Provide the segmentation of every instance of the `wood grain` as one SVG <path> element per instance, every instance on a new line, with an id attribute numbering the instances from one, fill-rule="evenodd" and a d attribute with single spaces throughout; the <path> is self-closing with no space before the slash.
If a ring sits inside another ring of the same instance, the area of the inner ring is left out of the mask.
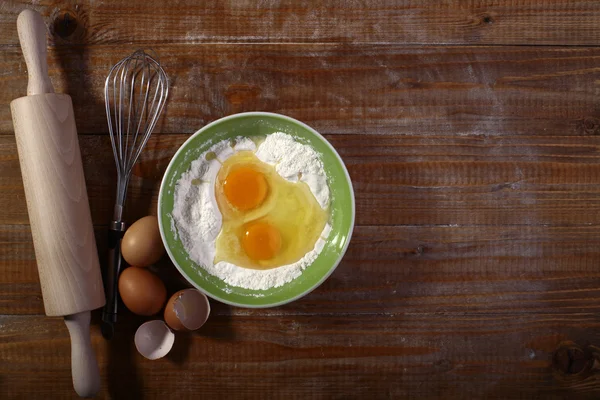
<path id="1" fill-rule="evenodd" d="M 509 135 L 483 136 L 375 135 L 358 134 L 354 135 L 327 135 L 346 163 L 353 181 L 357 204 L 357 225 L 555 225 L 600 225 L 600 214 L 589 210 L 600 206 L 600 138 L 596 134 L 572 136 L 518 136 Z M 127 220 L 132 221 L 155 211 L 160 181 L 172 156 L 189 135 L 153 135 L 133 173 L 125 211 Z M 116 176 L 109 136 L 80 136 L 84 170 L 94 224 L 105 225 L 110 219 L 113 211 Z M 14 138 L 5 136 L 0 138 L 0 188 L 7 194 L 0 197 L 0 206 L 4 211 L 0 216 L 0 224 L 28 224 Z"/>
<path id="2" fill-rule="evenodd" d="M 149 0 L 132 5 L 130 1 L 120 0 L 99 3 L 92 0 L 82 0 L 74 4 L 64 1 L 34 2 L 33 7 L 44 15 L 54 34 L 56 45 L 91 44 L 131 44 L 142 45 L 219 42 L 242 43 L 269 42 L 401 43 L 425 45 L 438 44 L 483 44 L 596 45 L 600 40 L 600 29 L 595 22 L 600 18 L 600 6 L 594 1 L 564 0 L 453 0 L 432 2 L 425 0 L 380 0 L 373 2 L 335 0 L 320 0 L 304 3 L 288 0 L 267 0 L 258 2 L 236 1 L 203 1 L 185 0 L 167 4 L 159 0 Z M 0 45 L 17 43 L 12 24 L 18 12 L 28 5 L 16 0 L 8 0 L 0 11 Z"/>
<path id="3" fill-rule="evenodd" d="M 105 302 L 87 192 L 71 98 L 63 94 L 55 94 L 48 76 L 45 27 L 41 15 L 34 11 L 25 9 L 18 17 L 18 31 L 22 52 L 28 69 L 28 83 L 27 96 L 11 101 L 11 112 L 24 188 L 46 314 L 50 316 L 65 316 L 102 307 Z"/>
<path id="4" fill-rule="evenodd" d="M 41 11 L 50 30 L 49 70 L 55 88 L 72 95 L 100 261 L 106 263 L 106 228 L 114 201 L 115 171 L 107 133 L 102 90 L 106 73 L 114 63 L 141 45 L 156 50 L 172 82 L 169 105 L 132 178 L 125 214 L 130 221 L 155 211 L 159 183 L 172 154 L 189 135 L 209 122 L 233 113 L 256 110 L 278 112 L 300 119 L 326 135 L 345 160 L 353 180 L 357 203 L 357 225 L 348 253 L 333 275 L 320 288 L 293 304 L 266 310 L 237 309 L 213 301 L 211 318 L 198 334 L 177 336 L 175 347 L 167 358 L 151 362 L 138 355 L 133 345 L 133 333 L 143 320 L 123 310 L 115 341 L 109 343 L 100 338 L 98 312 L 92 315 L 92 343 L 99 360 L 103 382 L 100 398 L 249 398 L 600 399 L 600 189 L 600 124 L 598 80 L 600 53 L 600 3 L 591 1 L 545 0 L 350 1 L 318 0 L 304 4 L 288 0 L 236 1 L 53 1 L 25 2 L 10 0 L 0 3 L 0 245 L 0 388 L 5 398 L 72 398 L 68 331 L 60 319 L 42 317 L 43 307 L 8 103 L 26 93 L 27 75 L 15 29 L 16 15 L 26 6 Z M 188 285 L 165 258 L 155 268 L 171 293 Z"/>
<path id="5" fill-rule="evenodd" d="M 31 225 L 46 314 L 53 316 L 65 316 L 102 307 L 105 303 L 104 292 L 97 253 L 79 143 L 74 121 L 71 100 L 67 95 L 50 93 L 21 97 L 10 104 L 14 120 L 19 161 L 23 179 L 28 215 Z"/>
<path id="6" fill-rule="evenodd" d="M 17 29 L 19 36 L 19 40 L 25 62 L 27 66 L 28 76 L 28 85 L 27 96 L 49 93 L 55 93 L 48 75 L 47 54 L 47 31 L 46 26 L 40 14 L 30 9 L 27 9 L 20 13 L 17 22 Z"/>
<path id="7" fill-rule="evenodd" d="M 64 321 L 69 332 L 71 347 L 71 367 L 73 388 L 78 395 L 83 398 L 88 398 L 95 397 L 100 391 L 101 381 L 99 369 L 91 342 L 90 324 L 91 320 L 91 311 L 85 311 L 80 313 L 65 316 Z"/>
<path id="8" fill-rule="evenodd" d="M 454 226 L 442 227 L 420 226 L 360 226 L 356 228 L 348 253 L 334 274 L 318 289 L 307 297 L 290 305 L 268 310 L 258 310 L 251 313 L 268 315 L 287 314 L 327 315 L 344 314 L 394 315 L 400 313 L 460 313 L 483 316 L 488 314 L 551 315 L 585 314 L 594 315 L 600 312 L 600 252 L 597 239 L 600 235 L 600 226 L 583 227 L 552 227 L 496 226 L 468 227 Z M 0 314 L 39 314 L 42 310 L 29 227 L 24 225 L 3 225 L 0 230 Z M 166 282 L 169 294 L 188 286 L 165 256 L 156 270 Z M 106 265 L 106 226 L 97 226 L 96 231 L 102 264 Z M 222 315 L 226 307 L 215 302 L 212 313 Z M 232 309 L 229 313 L 246 316 L 248 310 Z"/>
<path id="9" fill-rule="evenodd" d="M 597 80 L 600 48 L 507 47 L 415 47 L 400 45 L 362 45 L 341 43 L 336 44 L 280 45 L 248 45 L 242 50 L 230 44 L 154 46 L 170 78 L 171 88 L 165 116 L 155 129 L 157 133 L 193 133 L 208 122 L 236 112 L 261 110 L 283 113 L 301 120 L 324 134 L 382 134 L 431 136 L 440 135 L 489 137 L 509 134 L 529 136 L 567 136 L 598 132 Z M 57 92 L 68 92 L 73 98 L 77 127 L 80 134 L 107 133 L 103 91 L 105 76 L 113 64 L 134 50 L 135 45 L 56 48 L 50 52 L 50 74 Z M 13 134 L 7 105 L 11 100 L 25 94 L 27 77 L 21 53 L 17 47 L 5 47 L 0 54 L 3 89 L 0 93 L 0 134 Z"/>
<path id="10" fill-rule="evenodd" d="M 146 360 L 136 353 L 131 339 L 139 320 L 131 318 L 119 326 L 120 334 L 113 342 L 106 342 L 100 336 L 97 327 L 93 327 L 93 344 L 98 355 L 103 381 L 101 398 L 148 398 L 167 397 L 188 398 L 199 393 L 208 398 L 263 398 L 266 393 L 275 398 L 361 398 L 368 396 L 379 398 L 501 398 L 506 399 L 529 398 L 560 399 L 565 397 L 590 399 L 599 394 L 597 387 L 598 371 L 588 366 L 578 374 L 562 374 L 553 367 L 553 351 L 567 341 L 576 348 L 585 349 L 589 340 L 598 342 L 600 323 L 590 315 L 544 316 L 491 316 L 475 319 L 468 315 L 439 314 L 401 314 L 385 317 L 362 315 L 300 316 L 296 315 L 231 317 L 227 315 L 212 317 L 197 334 L 177 336 L 174 350 L 167 358 L 156 361 Z M 68 335 L 61 321 L 36 317 L 2 316 L 0 320 L 0 370 L 5 395 L 9 397 L 35 397 L 51 392 L 55 397 L 68 398 L 73 397 L 69 374 Z M 23 373 L 31 378 L 27 381 L 20 378 Z M 54 346 L 45 346 L 51 340 Z"/>

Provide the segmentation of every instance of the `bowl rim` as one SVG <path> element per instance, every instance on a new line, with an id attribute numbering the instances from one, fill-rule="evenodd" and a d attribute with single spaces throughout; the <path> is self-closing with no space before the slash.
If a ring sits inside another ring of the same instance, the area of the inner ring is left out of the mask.
<path id="1" fill-rule="evenodd" d="M 182 276 L 200 292 L 213 299 L 228 305 L 245 308 L 268 308 L 275 307 L 287 304 L 299 299 L 307 295 L 320 286 L 326 279 L 330 277 L 346 254 L 349 245 L 351 241 L 355 225 L 355 215 L 356 209 L 354 188 L 347 168 L 340 155 L 327 139 L 313 128 L 299 120 L 279 113 L 254 111 L 248 112 L 237 113 L 220 118 L 202 127 L 192 134 L 178 149 L 171 159 L 163 175 L 159 191 L 157 209 L 160 235 L 167 253 L 172 262 Z M 165 236 L 163 223 L 161 218 L 162 212 L 161 200 L 163 196 L 166 184 L 166 177 L 174 166 L 173 162 L 183 150 L 189 142 L 211 127 L 225 121 L 247 116 L 270 117 L 280 118 L 301 126 L 309 131 L 317 137 L 331 150 L 342 166 L 346 180 L 349 186 L 351 197 L 351 223 L 347 239 L 342 250 L 335 262 L 329 270 L 321 279 L 308 289 L 293 297 L 288 299 L 272 303 L 257 305 L 245 304 L 227 300 L 208 292 L 201 287 L 183 271 L 176 260 L 169 247 Z"/>

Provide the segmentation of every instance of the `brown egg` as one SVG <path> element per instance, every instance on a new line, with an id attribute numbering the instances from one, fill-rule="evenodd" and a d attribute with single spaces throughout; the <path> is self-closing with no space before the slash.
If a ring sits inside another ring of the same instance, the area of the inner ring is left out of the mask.
<path id="1" fill-rule="evenodd" d="M 161 309 L 165 302 L 167 293 L 163 282 L 153 273 L 147 269 L 136 267 L 129 267 L 122 272 L 119 278 L 118 286 L 120 295 L 127 308 L 132 312 L 139 315 L 149 316 L 158 313 Z"/>
<path id="2" fill-rule="evenodd" d="M 159 229 L 158 220 L 156 216 L 147 216 L 138 220 L 128 228 L 122 240 L 121 245 L 122 256 L 129 265 L 140 267 L 146 267 L 156 262 L 162 257 L 165 252 Z"/>
<path id="3" fill-rule="evenodd" d="M 177 331 L 191 331 L 199 329 L 206 321 L 210 313 L 210 305 L 206 296 L 202 293 L 195 289 L 184 289 L 174 294 L 169 300 L 165 308 L 164 314 L 164 318 L 169 327 Z"/>

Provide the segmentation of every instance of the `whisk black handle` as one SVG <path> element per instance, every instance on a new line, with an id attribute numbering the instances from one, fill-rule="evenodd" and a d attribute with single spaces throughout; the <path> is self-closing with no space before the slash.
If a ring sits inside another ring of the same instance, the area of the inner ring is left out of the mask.
<path id="1" fill-rule="evenodd" d="M 125 231 L 125 223 L 121 221 L 113 221 L 110 226 L 108 233 L 108 244 L 109 254 L 108 265 L 104 276 L 106 299 L 106 304 L 103 310 L 102 319 L 102 334 L 107 339 L 113 338 L 114 330 L 114 324 L 117 319 L 118 297 L 118 280 L 122 264 L 121 247 L 121 240 Z"/>

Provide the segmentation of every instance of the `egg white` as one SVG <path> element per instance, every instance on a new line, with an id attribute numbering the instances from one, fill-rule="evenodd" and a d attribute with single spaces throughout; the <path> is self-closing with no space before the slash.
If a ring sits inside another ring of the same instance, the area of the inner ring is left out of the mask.
<path id="1" fill-rule="evenodd" d="M 237 137 L 232 148 L 230 140 L 224 140 L 215 144 L 193 161 L 189 171 L 183 174 L 176 187 L 175 197 L 182 196 L 193 201 L 190 208 L 179 213 L 173 212 L 173 220 L 180 236 L 187 236 L 188 242 L 195 243 L 191 249 L 186 247 L 190 257 L 210 273 L 221 279 L 231 286 L 245 287 L 244 282 L 251 282 L 252 289 L 263 290 L 278 286 L 273 280 L 273 270 L 288 277 L 290 281 L 301 275 L 303 270 L 314 261 L 324 247 L 332 227 L 327 223 L 315 245 L 302 259 L 295 263 L 267 270 L 248 269 L 224 261 L 214 264 L 216 249 L 216 240 L 222 228 L 222 216 L 218 206 L 215 194 L 215 181 L 223 162 L 240 151 L 253 151 L 261 161 L 274 166 L 279 175 L 289 181 L 298 181 L 298 172 L 302 172 L 300 180 L 306 182 L 322 208 L 327 208 L 329 200 L 329 189 L 326 183 L 326 177 L 315 173 L 311 170 L 291 172 L 290 165 L 281 164 L 281 154 L 265 152 L 263 146 L 257 146 L 253 140 L 245 137 Z M 195 220 L 210 222 L 207 229 L 199 229 L 198 225 L 190 223 L 193 215 Z M 206 161 L 206 156 L 211 152 L 215 154 L 215 158 Z M 196 179 L 198 184 L 183 184 Z M 327 191 L 319 196 L 316 190 Z"/>

